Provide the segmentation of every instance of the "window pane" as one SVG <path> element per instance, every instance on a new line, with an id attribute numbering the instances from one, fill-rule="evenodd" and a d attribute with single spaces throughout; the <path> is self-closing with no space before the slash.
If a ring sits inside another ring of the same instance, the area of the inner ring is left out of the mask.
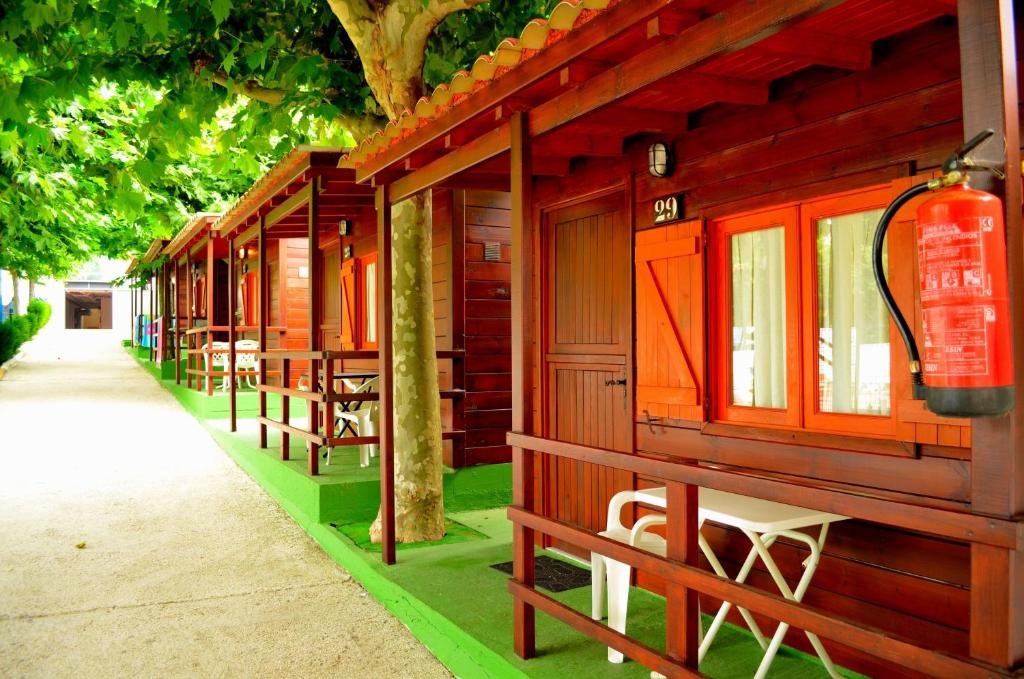
<path id="1" fill-rule="evenodd" d="M 375 277 L 376 267 L 376 263 L 372 262 L 367 264 L 365 268 L 365 280 L 366 320 L 365 342 L 377 342 L 377 317 L 376 282 Z"/>
<path id="2" fill-rule="evenodd" d="M 818 367 L 819 412 L 889 415 L 890 411 L 889 319 L 873 278 L 871 258 L 874 232 L 882 209 L 817 220 L 818 275 Z"/>
<path id="3" fill-rule="evenodd" d="M 785 232 L 782 226 L 730 236 L 731 265 L 732 329 L 731 401 L 733 405 L 786 408 L 786 363 Z"/>

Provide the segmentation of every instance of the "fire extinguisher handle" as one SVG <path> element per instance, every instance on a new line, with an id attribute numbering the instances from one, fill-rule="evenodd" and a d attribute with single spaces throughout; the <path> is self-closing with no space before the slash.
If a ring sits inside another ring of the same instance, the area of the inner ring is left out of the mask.
<path id="1" fill-rule="evenodd" d="M 887 231 L 892 220 L 899 210 L 912 199 L 931 190 L 929 181 L 911 187 L 899 195 L 884 211 L 877 226 L 873 241 L 872 262 L 874 277 L 882 299 L 900 334 L 906 347 L 909 360 L 914 394 L 914 398 L 923 398 L 924 385 L 920 361 L 920 355 L 909 324 L 896 303 L 885 276 L 883 260 L 883 252 Z"/>
<path id="2" fill-rule="evenodd" d="M 994 128 L 986 128 L 975 135 L 958 148 L 954 153 L 958 157 L 964 157 L 995 134 Z"/>

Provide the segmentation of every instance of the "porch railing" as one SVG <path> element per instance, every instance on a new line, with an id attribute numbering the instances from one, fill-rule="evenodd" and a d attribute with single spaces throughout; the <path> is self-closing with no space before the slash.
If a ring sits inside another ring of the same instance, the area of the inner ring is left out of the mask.
<path id="1" fill-rule="evenodd" d="M 309 475 L 319 475 L 319 449 L 339 445 L 361 445 L 381 443 L 381 436 L 334 436 L 335 404 L 381 399 L 379 393 L 348 393 L 335 391 L 333 377 L 336 363 L 346 359 L 379 358 L 380 352 L 363 350 L 331 351 L 308 351 L 270 350 L 255 353 L 263 372 L 267 360 L 282 360 L 282 386 L 269 385 L 262 378 L 256 388 L 260 393 L 260 403 L 258 416 L 260 448 L 267 448 L 267 428 L 281 432 L 281 460 L 288 460 L 292 435 L 306 440 Z M 452 440 L 457 445 L 465 445 L 466 432 L 463 428 L 463 398 L 466 394 L 465 385 L 465 349 L 437 350 L 437 359 L 452 359 L 452 389 L 440 389 L 440 398 L 453 400 L 453 429 L 441 432 L 442 440 Z M 309 363 L 309 391 L 287 386 L 293 360 Z M 291 398 L 306 400 L 307 423 L 305 430 L 291 424 Z M 394 484 L 381 473 L 381 502 L 390 514 L 394 516 Z M 281 420 L 273 420 L 266 415 L 266 396 L 269 392 L 281 395 Z M 381 469 L 394 469 L 394 459 L 382 459 L 389 455 L 387 445 L 381 445 Z M 382 556 L 394 553 L 394 533 L 390 532 L 385 537 L 392 543 L 381 550 Z M 325 380 L 312 379 L 324 374 Z"/>
<path id="2" fill-rule="evenodd" d="M 507 512 L 514 526 L 514 572 L 508 586 L 514 600 L 516 653 L 527 658 L 535 654 L 534 610 L 538 609 L 668 677 L 701 677 L 697 668 L 696 595 L 705 594 L 838 642 L 846 646 L 932 676 L 965 679 L 1004 676 L 979 660 L 951 656 L 892 634 L 752 587 L 725 579 L 697 567 L 697 487 L 704 487 L 791 504 L 795 490 L 799 492 L 801 506 L 979 545 L 1013 549 L 1023 537 L 1014 521 L 774 480 L 693 463 L 674 462 L 510 432 L 508 442 L 513 448 L 514 503 Z M 667 554 L 665 558 L 609 539 L 569 523 L 546 517 L 536 511 L 533 471 L 539 454 L 595 464 L 665 481 L 668 493 Z M 538 591 L 534 586 L 534 548 L 536 535 L 546 535 L 631 566 L 666 580 L 666 650 L 664 654 L 599 622 Z"/>
<path id="3" fill-rule="evenodd" d="M 186 386 L 191 389 L 194 376 L 197 391 L 202 391 L 204 386 L 208 396 L 213 394 L 213 379 L 217 376 L 232 380 L 236 377 L 259 376 L 259 370 L 232 370 L 230 365 L 225 371 L 215 372 L 210 356 L 215 353 L 227 353 L 228 349 L 212 349 L 213 333 L 227 333 L 231 329 L 226 325 L 213 325 L 196 327 L 175 331 L 175 350 L 179 352 L 182 336 L 185 341 L 185 366 L 183 371 L 177 353 L 176 380 L 179 385 L 182 373 L 186 374 Z M 283 326 L 268 326 L 267 331 L 283 336 L 287 333 L 288 328 Z M 258 332 L 258 326 L 235 326 L 235 332 Z M 236 354 L 247 354 L 258 353 L 253 349 L 236 349 Z M 200 338 L 206 334 L 205 349 L 200 344 Z M 201 368 L 195 358 L 203 356 L 203 363 Z"/>

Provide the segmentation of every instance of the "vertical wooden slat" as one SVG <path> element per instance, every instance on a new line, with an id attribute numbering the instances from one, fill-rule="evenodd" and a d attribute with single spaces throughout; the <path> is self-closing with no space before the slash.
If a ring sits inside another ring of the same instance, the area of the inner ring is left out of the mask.
<path id="1" fill-rule="evenodd" d="M 210 234 L 207 241 L 206 266 L 206 338 L 207 350 L 204 359 L 207 395 L 212 398 L 214 384 L 212 358 L 212 346 L 214 339 L 212 328 L 214 324 L 215 294 L 215 275 L 214 236 Z"/>
<path id="2" fill-rule="evenodd" d="M 454 190 L 451 202 L 449 247 L 450 251 L 449 282 L 451 349 L 456 350 L 466 350 L 465 316 L 466 279 L 465 272 L 466 263 L 465 244 L 465 190 Z M 466 361 L 464 356 L 456 356 L 451 362 L 451 389 L 456 390 L 465 390 Z M 452 439 L 452 467 L 459 468 L 468 464 L 466 452 L 466 436 L 459 436 Z M 452 429 L 456 431 L 465 431 L 465 397 L 457 397 L 452 400 Z"/>
<path id="3" fill-rule="evenodd" d="M 382 561 L 389 565 L 395 563 L 394 455 L 393 372 L 393 302 L 392 297 L 393 267 L 391 200 L 388 184 L 377 188 L 376 201 L 378 224 L 377 238 L 378 252 L 377 280 L 379 313 L 378 318 L 379 411 Z"/>
<path id="4" fill-rule="evenodd" d="M 153 363 L 155 356 L 155 344 L 153 340 L 152 323 L 156 320 L 155 307 L 155 274 L 151 273 L 149 279 L 148 288 L 149 286 L 149 314 L 151 321 L 149 336 L 149 360 Z"/>
<path id="5" fill-rule="evenodd" d="M 267 328 L 269 304 L 269 283 L 267 273 L 267 255 L 265 229 L 265 218 L 262 214 L 259 221 L 258 238 L 258 334 L 259 352 L 263 353 L 267 351 Z M 266 393 L 261 390 L 258 395 L 258 410 L 260 418 L 265 418 L 267 414 L 267 400 Z M 267 385 L 267 360 L 261 357 L 259 361 L 260 385 Z M 267 448 L 267 428 L 265 424 L 259 423 L 259 447 L 263 449 Z"/>
<path id="6" fill-rule="evenodd" d="M 670 580 L 666 584 L 666 655 L 682 662 L 696 670 L 698 663 L 698 592 Z M 698 486 L 671 482 L 667 486 L 668 523 L 666 527 L 667 549 L 666 557 L 696 567 L 698 563 L 697 524 L 698 506 Z"/>
<path id="7" fill-rule="evenodd" d="M 182 286 L 181 266 L 179 262 L 175 261 L 174 264 L 175 285 L 174 306 L 175 311 L 174 318 L 175 367 L 175 381 L 179 386 L 181 382 L 181 353 L 182 323 L 180 297 Z"/>
<path id="8" fill-rule="evenodd" d="M 1004 201 L 1007 239 L 1009 293 L 1011 300 L 1024 298 L 1024 235 L 1021 220 L 1021 166 L 1013 0 L 961 0 L 957 3 L 961 66 L 964 132 L 966 138 L 990 126 L 997 134 L 973 154 L 978 159 L 1007 161 L 1006 182 L 998 182 L 988 173 L 972 173 L 972 186 L 1001 195 Z M 972 423 L 971 500 L 973 511 L 1011 518 L 1024 512 L 1024 313 L 1011 304 L 1016 408 L 1003 418 L 976 418 Z M 1024 547 L 1012 550 L 972 544 L 970 654 L 974 657 L 1008 669 L 1020 665 L 1024 660 Z"/>
<path id="9" fill-rule="evenodd" d="M 237 418 L 236 401 L 237 395 L 236 374 L 236 309 L 238 292 L 236 256 L 234 248 L 235 242 L 233 238 L 228 238 L 228 326 L 229 360 L 228 364 L 229 376 L 229 431 L 233 432 L 237 431 Z"/>
<path id="10" fill-rule="evenodd" d="M 280 458 L 285 461 L 289 460 L 290 456 L 290 434 L 282 430 L 280 442 Z M 290 424 L 290 397 L 285 394 L 281 394 L 281 421 L 286 425 Z M 282 360 L 282 386 L 288 387 L 287 381 L 291 368 L 291 360 L 286 358 Z"/>
<path id="11" fill-rule="evenodd" d="M 322 310 L 323 298 L 321 294 L 322 281 L 319 239 L 319 179 L 314 179 L 310 184 L 310 196 L 307 207 L 308 247 L 307 257 L 308 275 L 308 335 L 307 344 L 310 352 L 318 351 L 320 345 Z M 308 440 L 308 473 L 313 476 L 319 475 L 319 462 L 320 446 Z M 320 411 L 318 402 L 310 400 L 308 406 L 309 431 L 318 432 L 320 424 Z M 314 391 L 319 389 L 317 380 L 322 366 L 320 361 L 309 360 L 310 390 Z M 332 377 L 324 370 L 323 382 L 325 390 Z M 324 432 L 328 432 L 328 424 L 324 422 Z M 283 286 L 280 295 L 284 298 L 285 292 Z"/>
<path id="12" fill-rule="evenodd" d="M 511 218 L 512 238 L 511 262 L 512 368 L 512 431 L 523 433 L 532 433 L 532 360 L 530 343 L 533 336 L 531 291 L 532 283 L 532 171 L 530 141 L 527 131 L 527 119 L 525 113 L 515 112 L 510 119 L 511 192 L 512 204 Z M 513 446 L 513 504 L 528 511 L 534 511 L 535 499 L 534 473 L 535 453 Z M 535 583 L 534 530 L 515 524 L 513 535 L 514 579 L 531 589 Z M 514 650 L 521 658 L 532 658 L 536 653 L 535 608 L 521 599 L 514 598 Z"/>
<path id="13" fill-rule="evenodd" d="M 185 261 L 186 281 L 187 324 L 186 331 L 192 329 L 194 322 L 194 284 L 192 270 L 191 254 L 186 246 L 186 257 Z M 192 345 L 193 336 L 186 334 L 186 346 L 187 350 L 186 359 L 186 384 L 187 388 L 191 388 L 192 376 L 189 371 L 192 365 L 194 353 Z"/>

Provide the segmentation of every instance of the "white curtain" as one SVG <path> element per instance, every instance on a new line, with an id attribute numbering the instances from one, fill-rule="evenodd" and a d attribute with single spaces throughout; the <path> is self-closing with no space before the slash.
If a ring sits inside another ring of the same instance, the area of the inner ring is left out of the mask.
<path id="1" fill-rule="evenodd" d="M 734 405 L 780 408 L 786 408 L 786 293 L 785 229 L 781 226 L 730 236 L 732 274 L 732 401 Z"/>
<path id="2" fill-rule="evenodd" d="M 376 297 L 377 293 L 376 286 L 376 262 L 369 262 L 365 267 L 365 293 L 364 298 L 366 302 L 365 319 L 366 317 L 365 341 L 370 342 L 377 342 L 377 304 Z"/>
<path id="3" fill-rule="evenodd" d="M 888 316 L 874 282 L 871 261 L 873 235 L 882 211 L 875 210 L 817 220 L 818 283 L 819 410 L 825 412 L 888 415 L 890 411 L 889 374 L 889 327 Z"/>

